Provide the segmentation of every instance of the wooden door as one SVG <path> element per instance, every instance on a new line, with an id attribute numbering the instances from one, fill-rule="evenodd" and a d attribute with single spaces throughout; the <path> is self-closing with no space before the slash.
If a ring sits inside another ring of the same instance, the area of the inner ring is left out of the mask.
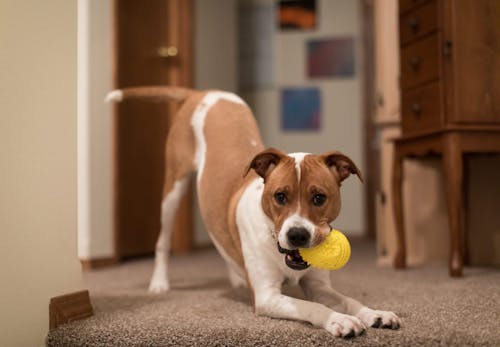
<path id="1" fill-rule="evenodd" d="M 153 253 L 160 228 L 160 214 L 165 166 L 164 160 L 165 142 L 169 126 L 169 114 L 175 113 L 176 105 L 132 100 L 115 105 L 115 184 L 115 240 L 117 257 L 122 258 Z M 180 0 L 115 0 L 115 40 L 114 79 L 116 88 L 131 86 L 156 85 L 175 85 L 190 86 L 192 78 L 192 1 Z M 173 250 L 190 249 L 192 237 L 191 205 L 188 197 L 181 205 L 174 231 Z"/>

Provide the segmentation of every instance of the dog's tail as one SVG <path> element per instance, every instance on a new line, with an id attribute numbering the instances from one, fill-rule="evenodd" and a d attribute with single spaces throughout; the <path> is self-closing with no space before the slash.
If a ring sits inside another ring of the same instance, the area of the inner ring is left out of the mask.
<path id="1" fill-rule="evenodd" d="M 114 90 L 108 93 L 105 99 L 108 102 L 120 102 L 129 99 L 138 99 L 149 100 L 158 102 L 167 101 L 173 101 L 182 102 L 196 91 L 187 88 L 172 86 L 144 86 L 142 87 L 130 87 Z"/>

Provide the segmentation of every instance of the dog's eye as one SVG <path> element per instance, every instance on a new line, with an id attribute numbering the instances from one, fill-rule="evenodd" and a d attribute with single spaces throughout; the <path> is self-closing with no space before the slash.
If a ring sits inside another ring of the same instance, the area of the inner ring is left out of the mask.
<path id="1" fill-rule="evenodd" d="M 313 197 L 312 202 L 315 206 L 319 206 L 323 205 L 326 200 L 326 196 L 323 194 L 315 194 Z"/>
<path id="2" fill-rule="evenodd" d="M 277 192 L 274 194 L 274 198 L 277 203 L 281 205 L 285 205 L 287 202 L 287 197 L 285 193 L 283 192 Z"/>

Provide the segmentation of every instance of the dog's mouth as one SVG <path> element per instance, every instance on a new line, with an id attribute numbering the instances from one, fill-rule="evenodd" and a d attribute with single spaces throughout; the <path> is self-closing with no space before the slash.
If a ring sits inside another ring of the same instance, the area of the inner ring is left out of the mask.
<path id="1" fill-rule="evenodd" d="M 278 251 L 283 254 L 285 254 L 285 262 L 287 266 L 294 270 L 302 270 L 307 269 L 310 265 L 302 259 L 302 258 L 298 250 L 299 249 L 291 250 L 285 249 L 281 247 L 278 242 Z"/>

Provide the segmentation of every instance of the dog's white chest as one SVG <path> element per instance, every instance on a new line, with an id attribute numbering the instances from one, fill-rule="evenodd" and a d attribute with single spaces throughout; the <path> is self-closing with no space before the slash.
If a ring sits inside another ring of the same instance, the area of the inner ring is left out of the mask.
<path id="1" fill-rule="evenodd" d="M 245 261 L 245 265 L 251 281 L 259 281 L 259 278 L 273 279 L 273 281 L 282 282 L 286 279 L 291 283 L 297 283 L 309 270 L 298 271 L 290 269 L 284 262 L 284 256 L 277 251 L 277 241 L 273 236 L 273 223 L 265 214 L 262 208 L 261 203 L 262 195 L 264 187 L 263 180 L 258 178 L 248 186 L 241 198 L 236 211 L 236 219 L 240 236 L 242 249 Z"/>

